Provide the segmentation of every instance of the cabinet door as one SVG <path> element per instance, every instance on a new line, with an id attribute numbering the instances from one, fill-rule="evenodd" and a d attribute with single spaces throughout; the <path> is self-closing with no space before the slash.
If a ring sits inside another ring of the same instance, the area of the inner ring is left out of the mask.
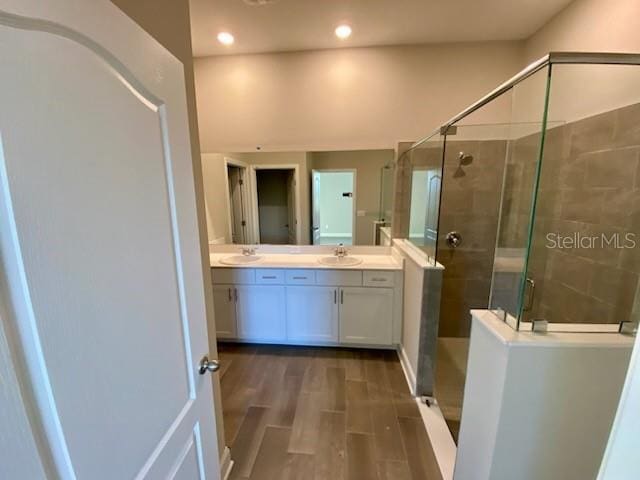
<path id="1" fill-rule="evenodd" d="M 291 341 L 310 342 L 337 342 L 339 338 L 338 319 L 338 288 L 301 286 L 299 287 L 287 287 L 286 292 L 287 326 L 287 339 Z"/>
<path id="2" fill-rule="evenodd" d="M 247 340 L 273 342 L 286 340 L 286 320 L 285 297 L 285 286 L 256 285 L 254 286 L 236 286 L 238 297 L 236 307 L 236 312 L 238 332 L 238 337 Z"/>
<path id="3" fill-rule="evenodd" d="M 215 317 L 216 333 L 217 338 L 237 338 L 236 315 L 236 307 L 234 297 L 234 286 L 230 285 L 213 285 L 213 293 Z"/>
<path id="4" fill-rule="evenodd" d="M 393 295 L 393 289 L 387 288 L 365 288 L 349 287 L 340 289 L 340 342 L 352 344 L 392 345 Z"/>

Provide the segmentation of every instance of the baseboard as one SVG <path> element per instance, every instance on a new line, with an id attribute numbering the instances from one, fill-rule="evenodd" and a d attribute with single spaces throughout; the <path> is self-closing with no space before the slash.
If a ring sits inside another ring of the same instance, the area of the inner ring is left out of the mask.
<path id="1" fill-rule="evenodd" d="M 350 237 L 353 235 L 350 233 L 321 233 L 320 236 L 321 237 L 336 238 L 341 238 Z"/>
<path id="2" fill-rule="evenodd" d="M 232 461 L 229 447 L 225 446 L 222 456 L 220 460 L 221 480 L 228 480 L 229 477 L 234 464 L 233 459 Z"/>
<path id="3" fill-rule="evenodd" d="M 437 404 L 437 400 L 430 407 L 423 403 L 421 398 L 416 397 L 415 400 L 417 404 L 439 468 L 443 480 L 452 480 L 457 448 L 449 430 L 443 415 Z M 415 398 L 416 392 L 416 376 L 412 368 L 405 350 L 402 345 L 398 345 L 397 352 L 401 366 L 411 393 Z"/>
<path id="4" fill-rule="evenodd" d="M 436 401 L 429 406 L 422 402 L 420 398 L 416 398 L 416 400 L 437 463 L 443 480 L 453 480 L 453 478 L 457 448 L 443 415 Z"/>
<path id="5" fill-rule="evenodd" d="M 411 393 L 414 397 L 416 394 L 416 375 L 412 368 L 406 353 L 403 346 L 399 344 L 397 351 L 401 366 L 403 371 Z"/>

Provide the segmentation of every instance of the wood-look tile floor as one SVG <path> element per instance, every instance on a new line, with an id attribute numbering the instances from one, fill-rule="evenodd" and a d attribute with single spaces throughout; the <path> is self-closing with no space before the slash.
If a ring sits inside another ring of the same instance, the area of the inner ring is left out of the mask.
<path id="1" fill-rule="evenodd" d="M 275 480 L 442 480 L 417 406 L 411 396 L 395 351 L 273 346 L 220 343 L 221 381 L 225 436 L 235 463 L 231 479 Z"/>

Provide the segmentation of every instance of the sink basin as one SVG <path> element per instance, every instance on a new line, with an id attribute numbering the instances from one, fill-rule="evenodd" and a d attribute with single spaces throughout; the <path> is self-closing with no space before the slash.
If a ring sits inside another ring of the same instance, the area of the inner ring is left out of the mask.
<path id="1" fill-rule="evenodd" d="M 317 261 L 323 265 L 339 267 L 344 266 L 353 266 L 358 265 L 362 263 L 362 259 L 356 257 L 348 256 L 344 257 L 332 256 L 328 256 L 326 257 L 322 257 Z"/>
<path id="2" fill-rule="evenodd" d="M 243 265 L 256 263 L 262 260 L 263 257 L 258 255 L 233 255 L 220 259 L 220 263 L 227 265 Z"/>

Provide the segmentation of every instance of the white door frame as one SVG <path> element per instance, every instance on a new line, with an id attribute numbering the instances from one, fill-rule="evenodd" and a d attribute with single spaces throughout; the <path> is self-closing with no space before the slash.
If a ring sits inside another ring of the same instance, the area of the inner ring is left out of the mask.
<path id="1" fill-rule="evenodd" d="M 313 180 L 313 175 L 315 172 L 322 173 L 335 173 L 346 172 L 353 173 L 353 180 L 352 213 L 352 246 L 356 246 L 356 236 L 357 214 L 357 169 L 349 168 L 344 169 L 313 169 L 311 173 Z M 311 190 L 312 199 L 311 203 L 311 207 L 313 210 L 313 187 Z"/>
<path id="2" fill-rule="evenodd" d="M 232 217 L 232 206 L 229 198 L 230 184 L 229 186 L 228 168 L 229 166 L 241 168 L 245 170 L 248 184 L 243 188 L 241 192 L 247 223 L 245 231 L 246 235 L 245 239 L 247 244 L 256 243 L 256 237 L 252 227 L 253 223 L 253 207 L 248 190 L 250 189 L 249 180 L 249 165 L 242 161 L 229 157 L 224 157 L 224 165 L 225 199 L 227 220 L 227 224 L 230 237 L 232 243 L 233 222 Z"/>
<path id="3" fill-rule="evenodd" d="M 296 244 L 300 244 L 302 236 L 301 207 L 300 185 L 299 170 L 299 165 L 295 164 L 260 164 L 250 166 L 250 176 L 251 184 L 250 188 L 252 200 L 252 209 L 255 213 L 252 217 L 252 232 L 255 243 L 260 243 L 260 234 L 258 212 L 257 177 L 256 170 L 294 170 L 295 184 L 295 205 L 296 227 Z"/>

